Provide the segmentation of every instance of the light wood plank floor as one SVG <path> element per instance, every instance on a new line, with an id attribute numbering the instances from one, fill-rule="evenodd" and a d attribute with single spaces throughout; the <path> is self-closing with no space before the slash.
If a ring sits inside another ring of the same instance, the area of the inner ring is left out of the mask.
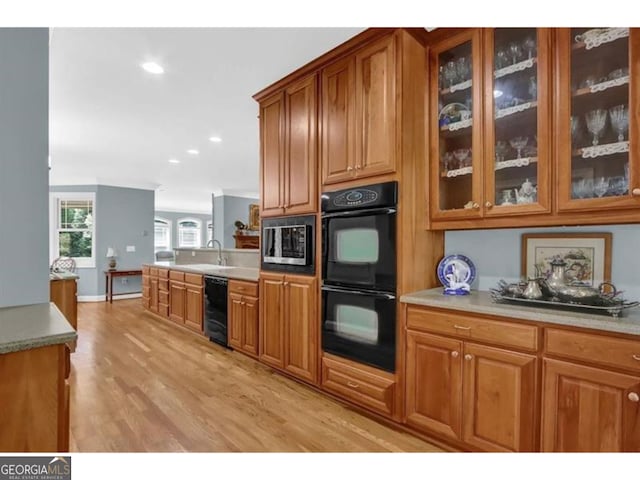
<path id="1" fill-rule="evenodd" d="M 103 303 L 84 303 L 79 305 L 79 338 L 77 350 L 72 356 L 71 389 L 71 450 L 82 452 L 153 452 L 294 451 L 441 451 L 434 446 L 408 434 L 385 426 L 277 373 L 242 354 L 224 349 L 196 335 L 146 315 L 139 299 L 115 301 L 112 305 Z"/>

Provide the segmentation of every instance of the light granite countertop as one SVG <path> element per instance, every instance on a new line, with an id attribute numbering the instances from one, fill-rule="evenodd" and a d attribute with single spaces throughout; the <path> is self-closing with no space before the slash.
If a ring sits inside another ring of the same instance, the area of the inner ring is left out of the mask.
<path id="1" fill-rule="evenodd" d="M 53 302 L 23 306 L 0 308 L 0 354 L 21 351 L 50 345 L 63 344 L 74 340 L 78 337 L 76 332 Z"/>
<path id="2" fill-rule="evenodd" d="M 462 296 L 455 296 L 443 295 L 443 288 L 435 288 L 404 295 L 399 300 L 404 303 L 427 306 L 473 313 L 507 317 L 513 319 L 534 321 L 569 326 L 636 335 L 640 335 L 640 308 L 626 310 L 623 317 L 617 319 L 607 315 L 590 314 L 549 308 L 524 307 L 518 305 L 494 303 L 489 293 L 485 291 L 472 291 L 470 295 Z"/>
<path id="3" fill-rule="evenodd" d="M 257 282 L 259 278 L 259 268 L 228 266 L 220 266 L 213 264 L 177 264 L 171 261 L 158 261 L 144 265 L 152 266 L 156 266 L 168 268 L 189 273 L 194 273 L 208 275 L 212 275 L 229 278 Z"/>

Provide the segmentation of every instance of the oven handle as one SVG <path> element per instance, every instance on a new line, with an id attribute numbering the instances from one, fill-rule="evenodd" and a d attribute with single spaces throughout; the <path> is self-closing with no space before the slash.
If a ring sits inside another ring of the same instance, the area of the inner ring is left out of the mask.
<path id="1" fill-rule="evenodd" d="M 352 210 L 333 213 L 323 213 L 320 218 L 352 217 L 359 216 L 371 215 L 386 214 L 395 214 L 398 210 L 395 208 L 373 208 L 375 209 Z"/>
<path id="2" fill-rule="evenodd" d="M 379 292 L 375 292 L 343 288 L 331 286 L 323 285 L 321 288 L 322 291 L 326 291 L 340 293 L 346 293 L 358 295 L 367 296 L 380 297 L 392 300 L 396 299 L 395 295 L 389 293 Z"/>

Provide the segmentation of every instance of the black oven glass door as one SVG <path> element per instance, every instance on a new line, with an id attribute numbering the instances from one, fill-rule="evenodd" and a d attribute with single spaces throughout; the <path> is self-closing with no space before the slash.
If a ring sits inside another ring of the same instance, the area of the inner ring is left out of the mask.
<path id="1" fill-rule="evenodd" d="M 376 209 L 375 210 L 339 213 L 326 215 L 323 219 L 323 279 L 325 284 L 395 292 L 396 288 L 396 210 L 392 208 Z"/>
<path id="2" fill-rule="evenodd" d="M 322 326 L 322 345 L 323 351 L 330 353 L 391 372 L 395 372 L 396 318 L 396 297 L 390 294 L 360 291 L 328 286 L 322 286 L 323 321 Z"/>

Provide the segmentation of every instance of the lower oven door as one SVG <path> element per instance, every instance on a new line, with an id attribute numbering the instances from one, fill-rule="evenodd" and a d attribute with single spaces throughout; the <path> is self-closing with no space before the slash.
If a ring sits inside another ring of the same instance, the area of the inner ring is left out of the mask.
<path id="1" fill-rule="evenodd" d="M 396 296 L 388 293 L 365 291 L 324 285 L 322 289 L 322 305 L 323 309 L 322 326 L 322 345 L 323 351 L 391 372 L 395 372 L 396 326 Z"/>

